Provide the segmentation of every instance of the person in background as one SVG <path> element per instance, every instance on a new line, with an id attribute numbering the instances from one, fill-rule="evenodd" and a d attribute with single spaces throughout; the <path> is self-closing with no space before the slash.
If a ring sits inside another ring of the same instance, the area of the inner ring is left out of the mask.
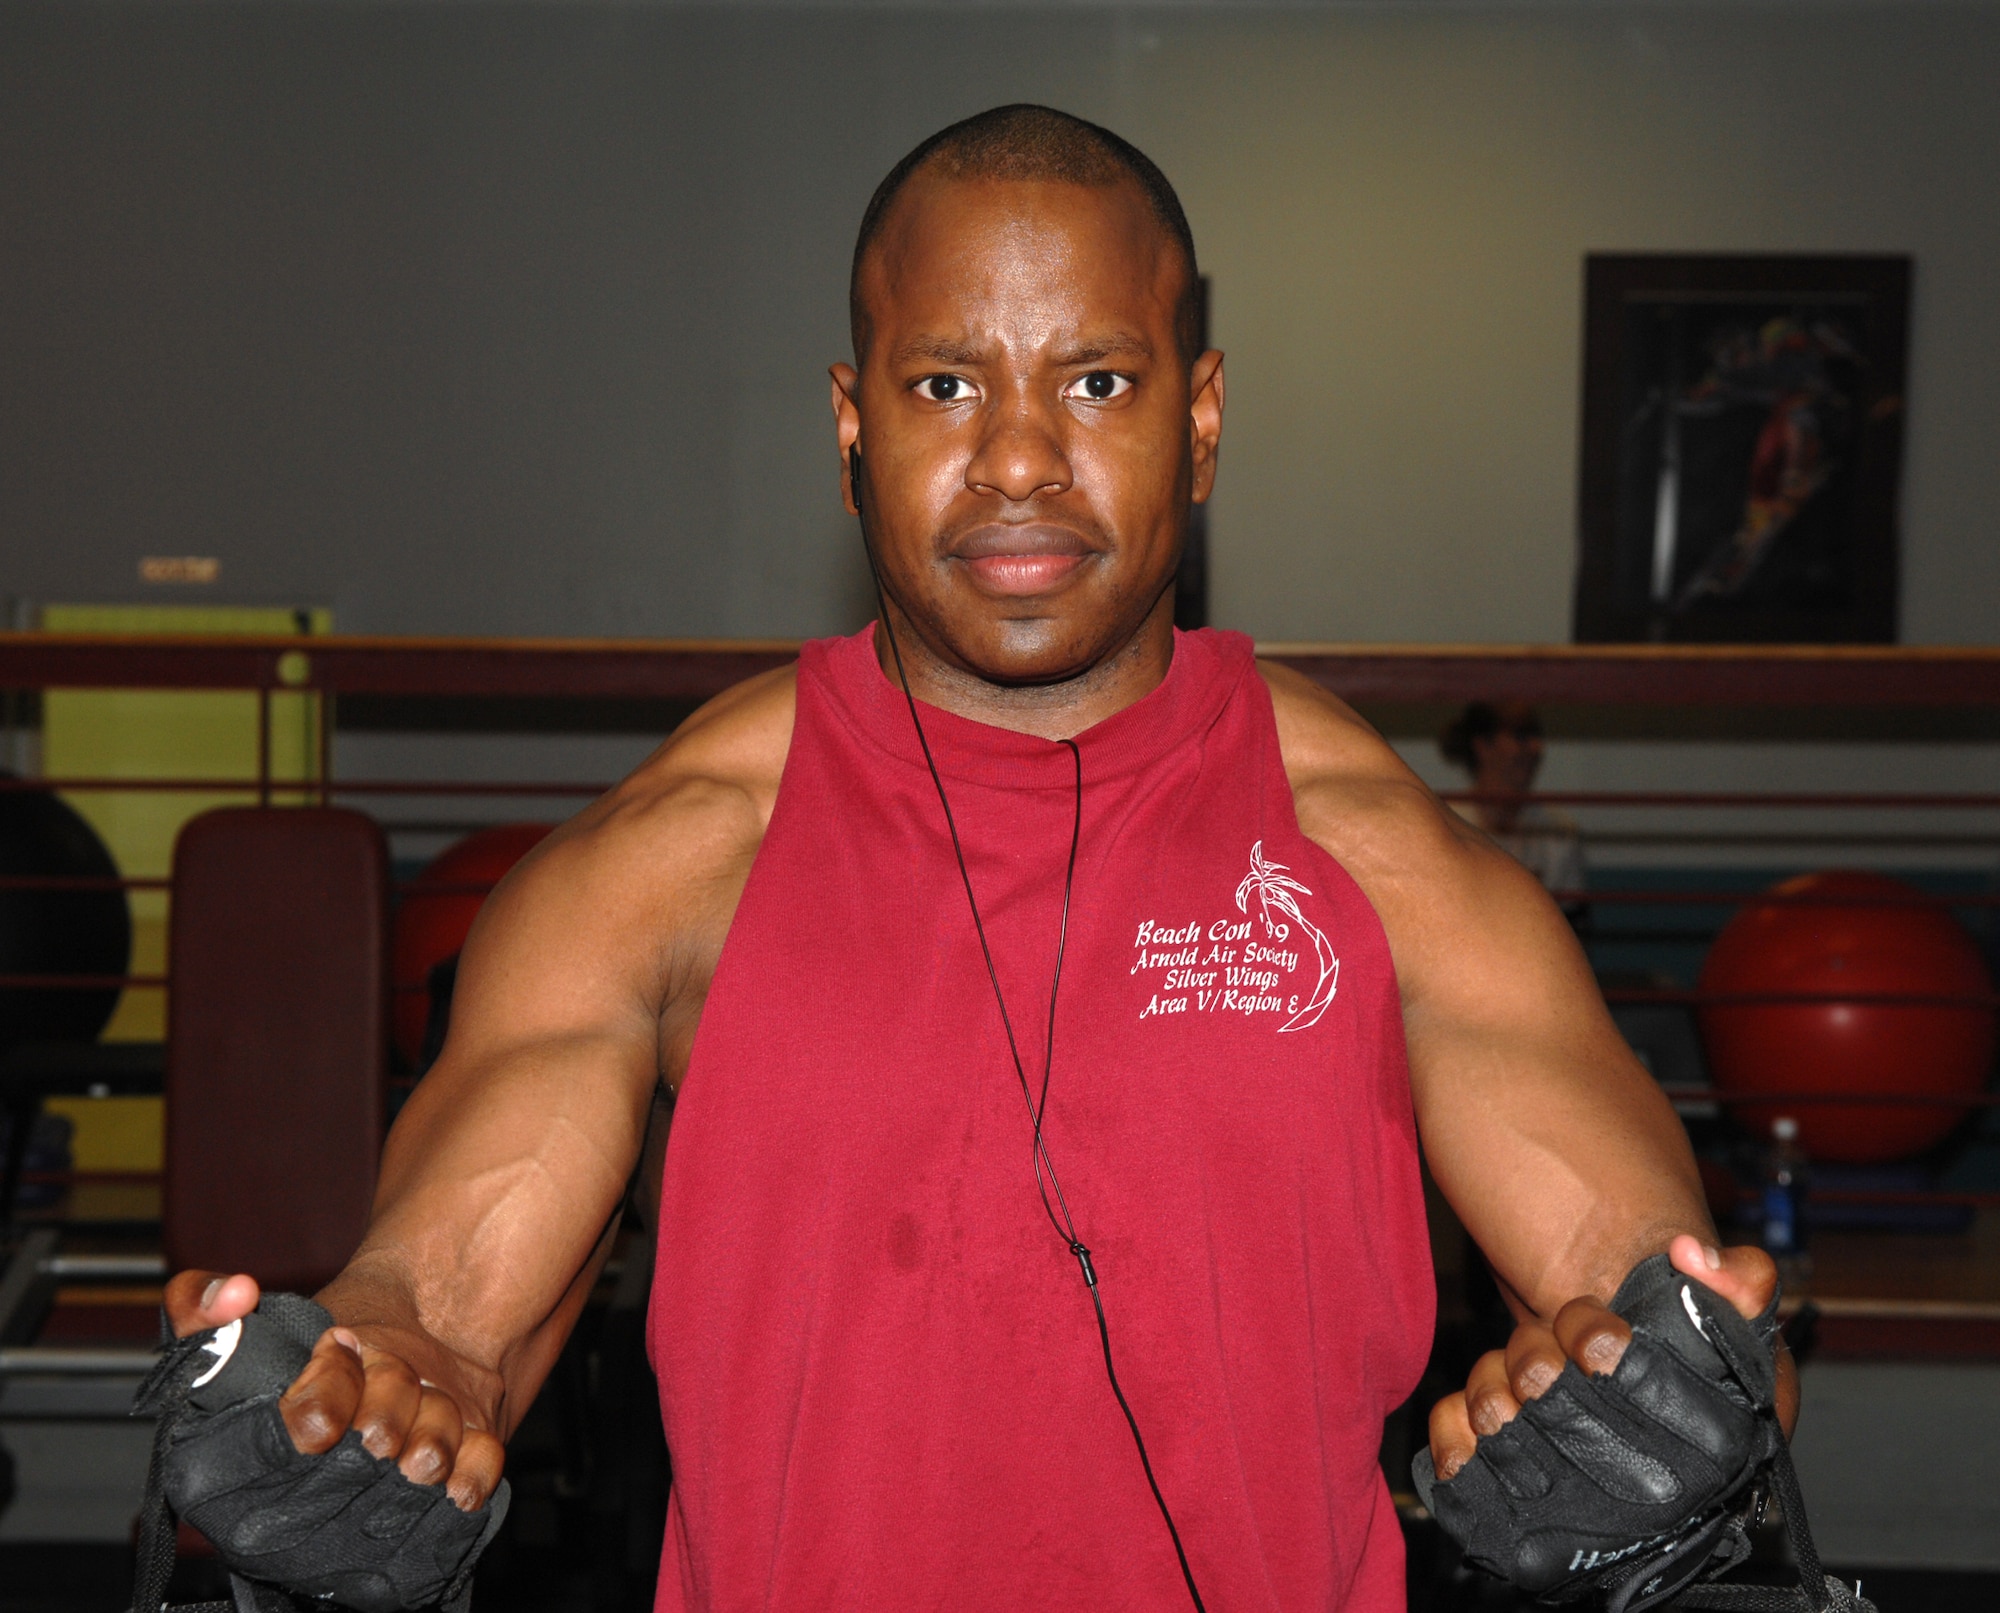
<path id="1" fill-rule="evenodd" d="M 1473 798 L 1454 802 L 1454 809 L 1525 866 L 1556 899 L 1573 923 L 1583 918 L 1586 875 L 1579 827 L 1569 816 L 1528 798 L 1544 756 L 1544 733 L 1538 714 L 1524 702 L 1470 702 L 1439 736 L 1439 748 L 1445 759 L 1470 774 Z"/>

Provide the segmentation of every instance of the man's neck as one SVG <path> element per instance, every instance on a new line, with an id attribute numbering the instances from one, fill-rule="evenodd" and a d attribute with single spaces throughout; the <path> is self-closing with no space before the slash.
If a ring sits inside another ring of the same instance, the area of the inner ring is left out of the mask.
<path id="1" fill-rule="evenodd" d="M 921 701 L 973 721 L 1050 740 L 1074 737 L 1145 697 L 1164 680 L 1173 657 L 1172 597 L 1169 593 L 1129 640 L 1077 675 L 1049 683 L 1009 684 L 994 682 L 934 654 L 893 602 L 886 606 L 911 693 Z M 878 626 L 873 647 L 888 680 L 899 685 L 897 662 L 886 633 Z"/>

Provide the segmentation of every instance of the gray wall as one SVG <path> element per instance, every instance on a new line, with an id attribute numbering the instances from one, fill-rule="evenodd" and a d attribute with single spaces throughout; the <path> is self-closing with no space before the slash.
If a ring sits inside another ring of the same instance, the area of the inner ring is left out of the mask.
<path id="1" fill-rule="evenodd" d="M 2000 309 L 1988 283 L 2000 236 L 2000 11 L 1924 4 L 972 10 L 454 4 L 108 4 L 0 6 L 0 591 L 42 600 L 136 598 L 141 554 L 219 554 L 219 598 L 332 604 L 342 629 L 389 632 L 811 634 L 864 619 L 864 580 L 835 497 L 823 366 L 844 354 L 844 269 L 854 223 L 872 183 L 911 142 L 948 119 L 1006 98 L 1041 98 L 1114 123 L 1153 153 L 1182 187 L 1216 290 L 1215 333 L 1230 354 L 1231 414 L 1213 532 L 1216 618 L 1272 638 L 1539 640 L 1568 635 L 1581 254 L 1590 249 L 1903 249 L 1919 264 L 1905 514 L 1905 638 L 1919 642 L 2000 640 L 1999 456 L 1992 451 Z"/>

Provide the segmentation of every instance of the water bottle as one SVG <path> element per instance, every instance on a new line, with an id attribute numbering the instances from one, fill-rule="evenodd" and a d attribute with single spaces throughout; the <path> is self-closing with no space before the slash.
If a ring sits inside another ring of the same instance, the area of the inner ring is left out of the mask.
<path id="1" fill-rule="evenodd" d="M 1773 1121 L 1771 1146 L 1766 1154 L 1762 1194 L 1763 1246 L 1777 1262 L 1781 1282 L 1793 1287 L 1810 1274 L 1805 1208 L 1808 1179 L 1807 1160 L 1798 1141 L 1798 1126 L 1794 1117 L 1782 1116 Z"/>

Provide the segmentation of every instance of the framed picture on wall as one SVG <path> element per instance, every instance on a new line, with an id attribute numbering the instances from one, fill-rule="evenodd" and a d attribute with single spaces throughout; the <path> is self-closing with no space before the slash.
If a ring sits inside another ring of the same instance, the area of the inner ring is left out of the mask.
<path id="1" fill-rule="evenodd" d="M 1896 638 L 1898 567 L 1897 508 L 1911 266 L 1904 256 L 1591 255 L 1586 259 L 1579 526 L 1574 632 L 1577 642 L 1891 642 Z"/>

